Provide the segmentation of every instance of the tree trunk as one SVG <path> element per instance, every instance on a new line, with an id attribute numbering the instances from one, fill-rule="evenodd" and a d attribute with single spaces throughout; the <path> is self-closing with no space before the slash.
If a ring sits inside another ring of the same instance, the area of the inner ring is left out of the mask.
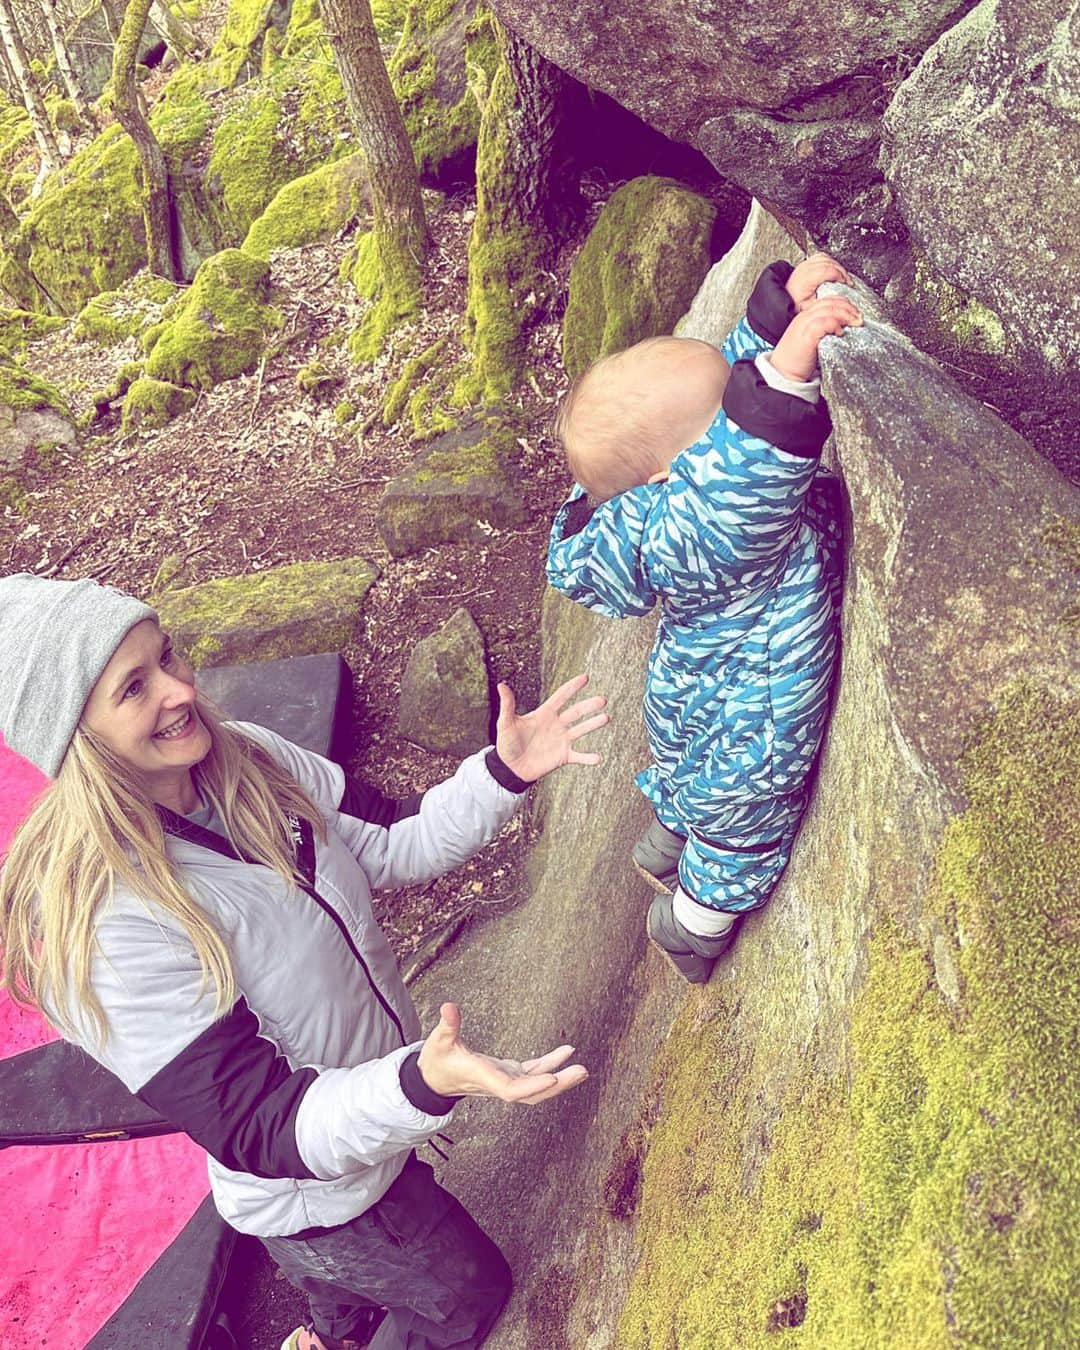
<path id="1" fill-rule="evenodd" d="M 0 0 L 0 36 L 8 61 L 14 72 L 31 122 L 44 165 L 53 171 L 60 165 L 61 157 L 43 101 L 34 80 L 10 0 Z"/>
<path id="2" fill-rule="evenodd" d="M 94 125 L 94 119 L 88 101 L 72 67 L 63 33 L 57 18 L 55 7 L 56 0 L 41 0 L 43 13 L 61 76 L 81 123 L 88 126 Z"/>
<path id="3" fill-rule="evenodd" d="M 112 74 L 115 113 L 118 121 L 134 142 L 140 158 L 143 177 L 143 210 L 146 229 L 148 266 L 154 273 L 174 281 L 180 280 L 175 212 L 165 157 L 145 115 L 135 73 L 137 51 L 152 0 L 130 0 L 120 31 L 114 54 Z"/>
<path id="4" fill-rule="evenodd" d="M 381 278 L 380 300 L 351 344 L 355 354 L 364 358 L 376 355 L 390 329 L 416 311 L 422 297 L 428 235 L 414 154 L 381 52 L 368 0 L 322 0 L 323 18 L 347 95 L 352 118 L 367 163 L 371 192 L 374 238 Z"/>
<path id="5" fill-rule="evenodd" d="M 549 270 L 559 234 L 581 206 L 576 174 L 570 171 L 564 108 L 572 80 L 528 44 L 505 30 L 501 30 L 502 58 L 483 108 L 477 153 L 477 209 L 469 242 L 469 281 L 464 338 L 472 357 L 471 368 L 454 390 L 454 403 L 495 402 L 509 393 L 523 374 L 530 332 L 546 311 Z"/>
<path id="6" fill-rule="evenodd" d="M 153 0 L 150 12 L 151 23 L 164 39 L 168 48 L 179 61 L 203 54 L 205 49 L 199 38 L 190 27 L 171 10 L 166 0 Z"/>

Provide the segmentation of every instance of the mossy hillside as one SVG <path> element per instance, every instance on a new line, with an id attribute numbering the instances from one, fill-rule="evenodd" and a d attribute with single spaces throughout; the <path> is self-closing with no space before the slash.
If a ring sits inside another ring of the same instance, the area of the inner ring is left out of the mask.
<path id="1" fill-rule="evenodd" d="M 195 390 L 146 376 L 141 376 L 133 381 L 128 387 L 122 410 L 121 431 L 126 434 L 138 429 L 149 429 L 163 426 L 192 407 L 198 396 Z"/>
<path id="2" fill-rule="evenodd" d="M 207 388 L 252 368 L 262 353 L 268 336 L 282 325 L 281 313 L 270 304 L 269 265 L 236 249 L 222 251 L 202 264 L 190 289 L 165 323 L 150 352 L 145 372 L 153 378 L 194 388 Z"/>
<path id="3" fill-rule="evenodd" d="M 156 595 L 153 600 L 163 625 L 196 667 L 240 661 L 269 660 L 341 649 L 354 638 L 358 612 L 379 570 L 361 557 L 322 563 L 298 563 L 249 576 L 230 577 Z"/>
<path id="4" fill-rule="evenodd" d="M 330 163 L 284 185 L 277 193 L 267 208 L 253 223 L 242 245 L 244 251 L 258 258 L 268 258 L 272 249 L 283 247 L 293 248 L 318 241 L 331 239 L 357 216 L 367 203 L 367 175 L 362 155 L 354 154 L 345 159 Z"/>
<path id="5" fill-rule="evenodd" d="M 957 975 L 946 998 L 925 948 L 884 918 L 871 941 L 867 979 L 852 1008 L 849 1081 L 820 1071 L 811 1053 L 781 1101 L 763 1118 L 761 1085 L 774 1075 L 767 1035 L 743 1045 L 734 1010 L 710 987 L 682 1016 L 662 1056 L 663 1109 L 650 1141 L 639 1218 L 642 1253 L 624 1312 L 619 1343 L 630 1348 L 674 1344 L 686 1350 L 724 1345 L 769 1346 L 780 1329 L 791 1342 L 818 1347 L 1072 1346 L 1080 1335 L 1080 1312 L 1071 1296 L 1079 1274 L 1074 1237 L 1080 1217 L 1080 1188 L 1075 1167 L 1075 1106 L 1080 1088 L 1071 1012 L 1080 993 L 1080 968 L 1072 875 L 1080 841 L 1075 785 L 1080 774 L 1080 707 L 1033 686 L 1017 686 L 978 732 L 964 763 L 969 806 L 947 829 L 925 904 L 925 918 L 948 946 Z"/>
<path id="6" fill-rule="evenodd" d="M 163 308 L 180 292 L 175 283 L 141 270 L 120 288 L 94 296 L 77 315 L 73 327 L 73 334 L 76 338 L 94 342 L 102 346 L 110 346 L 140 334 L 161 320 Z"/>
<path id="7" fill-rule="evenodd" d="M 388 67 L 422 179 L 436 186 L 471 177 L 483 99 L 499 67 L 499 51 L 495 22 L 488 7 L 473 0 L 413 0 L 407 6 L 402 34 Z"/>
<path id="8" fill-rule="evenodd" d="M 594 360 L 651 336 L 671 332 L 678 319 L 687 311 L 711 264 L 711 239 L 717 212 L 714 205 L 674 180 L 655 176 L 633 179 L 618 190 L 606 204 L 572 268 L 564 326 L 563 359 L 568 374 L 575 378 Z"/>

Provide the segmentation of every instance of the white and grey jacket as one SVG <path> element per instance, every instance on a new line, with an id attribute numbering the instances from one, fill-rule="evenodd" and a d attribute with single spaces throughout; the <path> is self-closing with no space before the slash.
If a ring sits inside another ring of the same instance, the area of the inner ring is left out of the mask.
<path id="1" fill-rule="evenodd" d="M 395 1180 L 412 1148 L 444 1127 L 454 1101 L 431 1093 L 415 1068 L 421 1028 L 385 937 L 372 916 L 371 891 L 422 882 L 460 865 L 493 837 L 514 812 L 525 787 L 490 749 L 467 758 L 449 780 L 401 802 L 349 783 L 339 766 L 262 728 L 234 723 L 234 729 L 260 742 L 312 796 L 328 823 L 325 843 L 305 831 L 312 887 L 290 887 L 269 868 L 240 860 L 227 842 L 195 826 L 167 836 L 167 846 L 191 895 L 216 925 L 228 948 L 240 996 L 226 1016 L 215 1016 L 215 992 L 207 985 L 182 924 L 119 885 L 100 912 L 91 979 L 110 1026 L 104 1047 L 96 1043 L 84 1023 L 63 1032 L 117 1075 L 129 1089 L 208 1150 L 211 1188 L 221 1216 L 241 1232 L 271 1237 L 344 1223 L 374 1204 Z"/>

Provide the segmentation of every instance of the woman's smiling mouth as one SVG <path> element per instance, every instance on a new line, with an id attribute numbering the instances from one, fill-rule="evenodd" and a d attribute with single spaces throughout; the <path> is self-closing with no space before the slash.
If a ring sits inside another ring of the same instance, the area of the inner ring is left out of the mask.
<path id="1" fill-rule="evenodd" d="M 187 709 L 182 716 L 154 735 L 153 739 L 177 739 L 183 736 L 186 732 L 194 727 L 194 720 L 191 709 Z"/>

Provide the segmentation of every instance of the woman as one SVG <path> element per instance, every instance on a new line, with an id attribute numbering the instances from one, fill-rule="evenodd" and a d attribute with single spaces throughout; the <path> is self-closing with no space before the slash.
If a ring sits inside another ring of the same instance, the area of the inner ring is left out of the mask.
<path id="1" fill-rule="evenodd" d="M 0 728 L 8 744 L 55 779 L 15 837 L 0 875 L 0 926 L 6 986 L 122 1079 L 131 1091 L 207 1149 L 214 1202 L 234 1228 L 259 1236 L 285 1273 L 311 1296 L 312 1325 L 289 1336 L 287 1350 L 336 1350 L 366 1336 L 386 1307 L 373 1347 L 469 1346 L 481 1343 L 509 1293 L 509 1272 L 499 1251 L 412 1150 L 445 1127 L 456 1100 L 466 1093 L 534 1103 L 573 1087 L 587 1076 L 566 1046 L 522 1065 L 473 1053 L 460 1040 L 460 1012 L 449 1003 L 426 1041 L 370 902 L 371 891 L 436 877 L 476 853 L 511 817 L 528 785 L 564 763 L 596 764 L 600 756 L 573 749 L 575 740 L 608 722 L 602 697 L 570 703 L 588 677 L 571 680 L 529 716 L 517 716 L 511 691 L 501 684 L 496 746 L 469 757 L 446 782 L 400 802 L 348 781 L 339 767 L 261 727 L 222 724 L 195 691 L 192 671 L 173 649 L 151 608 L 107 586 L 18 575 L 0 579 Z"/>

